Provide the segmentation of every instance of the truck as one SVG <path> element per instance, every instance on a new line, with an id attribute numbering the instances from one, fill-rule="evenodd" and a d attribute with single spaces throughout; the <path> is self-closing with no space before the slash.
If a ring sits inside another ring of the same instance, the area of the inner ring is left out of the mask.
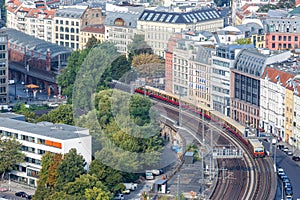
<path id="1" fill-rule="evenodd" d="M 123 184 L 126 188 L 126 190 L 130 190 L 133 191 L 137 189 L 137 184 L 133 183 L 123 183 Z"/>

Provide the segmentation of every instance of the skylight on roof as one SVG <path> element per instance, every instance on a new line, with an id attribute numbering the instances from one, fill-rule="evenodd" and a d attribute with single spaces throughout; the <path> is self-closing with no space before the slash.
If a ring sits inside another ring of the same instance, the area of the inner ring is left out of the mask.
<path id="1" fill-rule="evenodd" d="M 164 21 L 169 22 L 173 15 L 168 15 L 167 19 Z"/>
<path id="2" fill-rule="evenodd" d="M 199 22 L 200 20 L 201 22 L 201 17 L 197 14 L 199 13 L 195 13 L 195 15 Z"/>
<path id="3" fill-rule="evenodd" d="M 190 22 L 190 20 L 184 15 L 183 14 L 184 19 L 188 22 Z"/>
<path id="4" fill-rule="evenodd" d="M 159 20 L 161 23 L 163 21 L 166 16 L 166 14 L 162 14 L 162 15 Z"/>
<path id="5" fill-rule="evenodd" d="M 151 20 L 151 19 L 154 14 L 155 13 L 150 13 L 147 18 L 146 20 L 148 21 Z"/>
<path id="6" fill-rule="evenodd" d="M 146 12 L 142 15 L 141 20 L 145 20 L 146 17 L 148 13 L 146 13 Z"/>
<path id="7" fill-rule="evenodd" d="M 159 17 L 160 13 L 158 13 L 154 16 L 153 21 L 157 21 L 158 17 Z"/>
<path id="8" fill-rule="evenodd" d="M 179 15 L 175 15 L 175 16 L 172 21 L 172 23 L 176 22 L 177 18 L 178 20 Z"/>

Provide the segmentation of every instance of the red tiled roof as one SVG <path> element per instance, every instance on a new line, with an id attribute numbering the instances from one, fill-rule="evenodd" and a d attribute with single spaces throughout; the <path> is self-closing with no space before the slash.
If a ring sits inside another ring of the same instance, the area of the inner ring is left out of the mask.
<path id="1" fill-rule="evenodd" d="M 97 25 L 93 25 L 87 26 L 81 29 L 82 32 L 86 32 L 99 33 L 104 34 L 105 32 L 105 28 L 103 24 L 99 24 Z"/>
<path id="2" fill-rule="evenodd" d="M 270 67 L 266 67 L 266 68 L 263 74 L 262 78 L 265 78 L 267 74 L 270 81 L 274 83 L 275 83 L 279 82 L 277 80 L 278 76 L 280 77 L 280 81 L 282 84 L 282 86 L 287 88 L 291 90 L 293 90 L 293 87 L 288 85 L 287 82 L 290 78 L 293 79 L 294 77 L 294 75 L 290 73 L 282 71 L 278 69 L 275 69 Z"/>

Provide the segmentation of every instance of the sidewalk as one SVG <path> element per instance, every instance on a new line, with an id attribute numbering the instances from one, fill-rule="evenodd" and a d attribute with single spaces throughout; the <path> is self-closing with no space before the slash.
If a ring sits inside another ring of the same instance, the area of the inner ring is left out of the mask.
<path id="1" fill-rule="evenodd" d="M 28 194 L 33 195 L 35 192 L 36 188 L 28 186 L 29 185 L 25 185 L 11 181 L 10 180 L 10 185 L 8 180 L 3 181 L 5 182 L 0 182 L 1 187 L 5 187 L 9 189 L 10 187 L 10 193 L 15 193 L 21 191 L 26 192 Z"/>

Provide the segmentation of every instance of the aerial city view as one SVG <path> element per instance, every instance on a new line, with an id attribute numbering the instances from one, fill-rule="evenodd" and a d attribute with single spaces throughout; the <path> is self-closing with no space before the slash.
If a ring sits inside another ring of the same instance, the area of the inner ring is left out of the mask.
<path id="1" fill-rule="evenodd" d="M 189 199 L 212 200 L 300 200 L 300 0 L 107 0 L 0 0 L 0 200 L 184 200 Z"/>

